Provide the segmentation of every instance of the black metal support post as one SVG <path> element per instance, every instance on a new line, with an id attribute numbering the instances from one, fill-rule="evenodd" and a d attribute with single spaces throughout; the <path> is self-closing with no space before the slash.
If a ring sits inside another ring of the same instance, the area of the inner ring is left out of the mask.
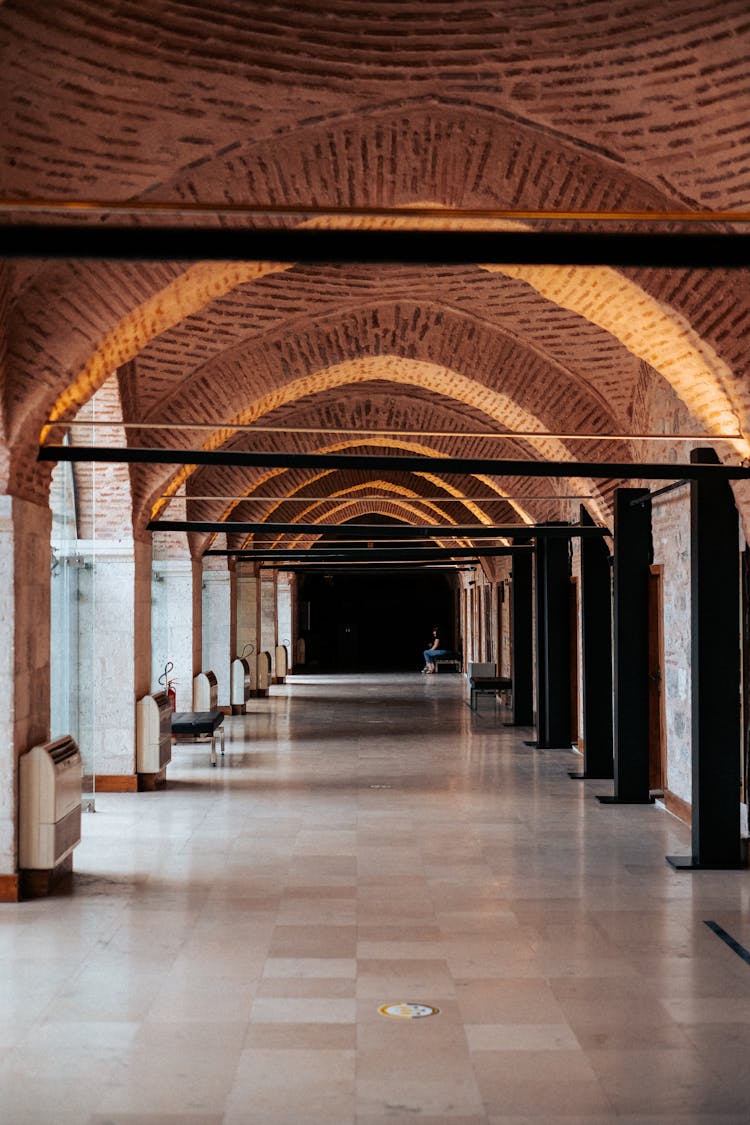
<path id="1" fill-rule="evenodd" d="M 702 482 L 691 483 L 691 628 L 692 734 L 692 856 L 666 858 L 677 869 L 735 869 L 744 865 L 740 823 L 741 738 L 741 680 L 738 516 L 729 484 Z M 691 461 L 713 463 L 717 456 L 712 449 L 696 449 L 691 454 Z"/>
<path id="2" fill-rule="evenodd" d="M 652 804 L 649 790 L 648 627 L 648 592 L 649 568 L 652 560 L 651 513 L 650 495 L 647 489 L 620 488 L 615 493 L 614 604 L 615 730 L 614 759 L 614 795 L 598 797 L 604 803 Z M 641 498 L 646 502 L 633 505 L 631 501 Z"/>
<path id="3" fill-rule="evenodd" d="M 533 726 L 533 624 L 532 601 L 532 559 L 530 554 L 517 554 L 513 561 L 511 595 L 511 669 L 512 691 L 512 722 L 508 725 L 519 726 Z"/>
<path id="4" fill-rule="evenodd" d="M 570 686 L 570 564 L 568 543 L 563 540 L 539 540 L 536 550 L 537 672 L 537 747 L 541 749 L 571 748 Z"/>
<path id="5" fill-rule="evenodd" d="M 613 741 L 612 608 L 611 572 L 609 552 L 603 541 L 581 540 L 582 683 L 583 713 L 583 772 L 569 775 L 576 779 L 609 779 L 614 777 Z M 591 520 L 583 506 L 581 512 L 581 521 Z"/>

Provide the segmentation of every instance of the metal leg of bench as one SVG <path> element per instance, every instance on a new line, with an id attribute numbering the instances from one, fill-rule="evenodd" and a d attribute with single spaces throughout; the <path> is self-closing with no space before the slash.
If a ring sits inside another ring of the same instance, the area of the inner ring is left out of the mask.
<path id="1" fill-rule="evenodd" d="M 210 762 L 211 766 L 215 767 L 217 762 L 216 753 L 216 734 L 214 731 L 211 735 L 211 741 Z"/>
<path id="2" fill-rule="evenodd" d="M 225 734 L 223 726 L 219 728 L 220 742 L 220 751 L 223 756 L 225 752 Z"/>

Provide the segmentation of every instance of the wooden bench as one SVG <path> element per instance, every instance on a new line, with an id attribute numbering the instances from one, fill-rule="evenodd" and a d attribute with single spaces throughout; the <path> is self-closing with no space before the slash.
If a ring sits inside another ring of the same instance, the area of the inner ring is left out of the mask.
<path id="1" fill-rule="evenodd" d="M 189 741 L 193 742 L 207 738 L 211 740 L 210 762 L 212 766 L 216 766 L 216 740 L 219 739 L 221 753 L 224 754 L 224 731 L 222 726 L 225 714 L 219 710 L 210 710 L 197 712 L 174 712 L 171 717 L 171 732 L 175 742 Z"/>
<path id="2" fill-rule="evenodd" d="M 472 677 L 469 682 L 470 688 L 470 701 L 469 705 L 472 710 L 477 710 L 477 697 L 481 694 L 497 694 L 498 692 L 511 690 L 512 686 L 512 681 L 510 677 L 495 677 L 479 676 L 477 677 Z"/>
<path id="3" fill-rule="evenodd" d="M 436 668 L 436 674 L 440 666 L 452 666 L 455 672 L 459 672 L 461 668 L 462 662 L 461 656 L 454 652 L 450 652 L 443 656 L 436 657 L 434 661 Z"/>

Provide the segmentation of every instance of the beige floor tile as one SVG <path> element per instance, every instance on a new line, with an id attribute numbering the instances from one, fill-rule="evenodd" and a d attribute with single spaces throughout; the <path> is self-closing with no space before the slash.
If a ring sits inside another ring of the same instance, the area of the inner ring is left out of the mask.
<path id="1" fill-rule="evenodd" d="M 472 716 L 463 701 L 463 680 L 444 676 L 427 687 L 415 676 L 300 677 L 253 704 L 253 715 L 226 718 L 231 753 L 221 770 L 211 770 L 204 755 L 178 754 L 166 789 L 154 794 L 101 794 L 75 855 L 74 893 L 2 909 L 0 932 L 0 1119 L 12 1125 L 314 1125 L 363 1125 L 407 1119 L 438 1125 L 746 1125 L 750 1118 L 746 1066 L 750 1050 L 750 969 L 703 924 L 711 918 L 749 945 L 747 872 L 675 874 L 663 856 L 689 850 L 689 830 L 658 808 L 601 807 L 594 799 L 602 784 L 569 782 L 570 752 L 529 753 L 523 733 L 498 726 L 502 712 Z M 406 999 L 435 1004 L 440 1015 L 410 1022 L 383 1017 L 379 1005 Z"/>
<path id="2" fill-rule="evenodd" d="M 289 977 L 296 978 L 315 977 L 353 979 L 357 976 L 357 962 L 355 958 L 270 958 L 266 961 L 263 971 L 263 978 L 282 978 Z"/>
<path id="3" fill-rule="evenodd" d="M 378 960 L 360 960 L 356 988 L 359 999 L 381 999 L 381 1003 L 389 1001 L 392 996 L 417 998 L 424 997 L 427 1003 L 431 1003 L 429 997 L 434 995 L 453 996 L 455 991 L 454 983 L 445 962 L 440 960 L 396 959 L 391 958 Z"/>
<path id="4" fill-rule="evenodd" d="M 257 997 L 262 998 L 283 997 L 341 999 L 354 997 L 356 993 L 356 984 L 354 979 L 313 977 L 303 977 L 265 978 L 259 982 L 256 992 Z"/>
<path id="5" fill-rule="evenodd" d="M 273 959 L 308 958 L 317 956 L 328 959 L 350 958 L 356 954 L 357 942 L 357 934 L 356 927 L 352 925 L 277 925 L 274 931 L 268 955 Z"/>
<path id="6" fill-rule="evenodd" d="M 489 978 L 477 980 L 459 980 L 456 991 L 457 1002 L 464 1020 L 469 1024 L 567 1024 L 566 1016 L 548 983 L 540 979 L 503 979 Z"/>
<path id="7" fill-rule="evenodd" d="M 544 1024 L 516 1023 L 465 1025 L 465 1031 L 470 1051 L 524 1051 L 577 1050 L 582 1048 L 571 1027 L 561 1023 Z"/>
<path id="8" fill-rule="evenodd" d="M 614 1109 L 604 1092 L 590 1063 L 582 1052 L 554 1050 L 550 1051 L 478 1051 L 471 1056 L 487 1114 L 526 1115 L 545 1122 L 553 1115 L 564 1116 L 577 1121 L 599 1121 Z"/>
<path id="9" fill-rule="evenodd" d="M 258 997 L 253 1001 L 250 1019 L 252 1023 L 355 1023 L 355 998 L 338 998 L 285 996 L 287 997 Z"/>
<path id="10" fill-rule="evenodd" d="M 723 1082 L 707 1061 L 693 1047 L 680 1050 L 647 1050 L 589 1051 L 588 1056 L 603 1088 L 620 1113 L 659 1115 L 712 1112 L 734 1114 L 745 1111 L 750 1121 L 750 1089 L 745 1082 L 734 1086 Z"/>
<path id="11" fill-rule="evenodd" d="M 355 1052 L 350 1050 L 296 1050 L 248 1048 L 241 1055 L 234 1083 L 227 1099 L 225 1120 L 228 1125 L 258 1125 L 267 1122 L 321 1122 L 354 1120 L 354 1082 Z"/>
<path id="12" fill-rule="evenodd" d="M 354 1050 L 356 1046 L 357 1030 L 355 1023 L 328 1023 L 324 1024 L 308 1023 L 295 1024 L 278 1022 L 269 1024 L 250 1024 L 247 1029 L 244 1041 L 244 1048 L 250 1048 L 315 1051 L 330 1050 L 339 1051 Z"/>

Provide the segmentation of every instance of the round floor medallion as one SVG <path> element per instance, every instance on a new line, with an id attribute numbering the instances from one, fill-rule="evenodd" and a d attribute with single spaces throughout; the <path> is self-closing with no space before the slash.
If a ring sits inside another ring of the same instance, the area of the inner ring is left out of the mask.
<path id="1" fill-rule="evenodd" d="M 383 1005 L 379 1009 L 380 1014 L 394 1018 L 407 1019 L 421 1018 L 434 1015 L 439 1014 L 439 1009 L 433 1006 L 416 1002 L 401 1002 Z"/>

